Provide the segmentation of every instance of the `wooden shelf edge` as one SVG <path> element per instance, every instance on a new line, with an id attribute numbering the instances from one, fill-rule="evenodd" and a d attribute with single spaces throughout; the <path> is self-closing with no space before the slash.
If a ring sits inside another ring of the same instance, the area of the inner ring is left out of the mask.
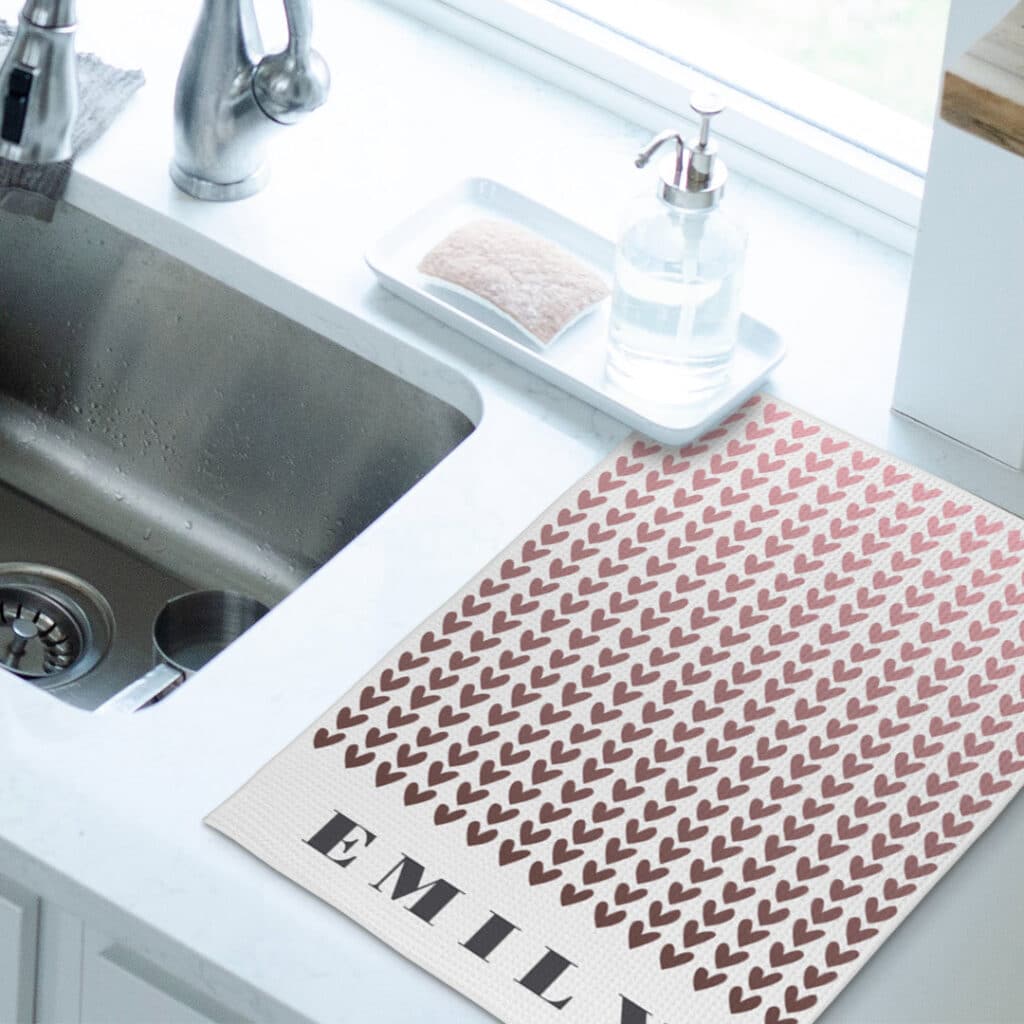
<path id="1" fill-rule="evenodd" d="M 976 43 L 945 75 L 940 114 L 945 121 L 1017 155 L 1024 156 L 1024 0 L 993 29 Z"/>
<path id="2" fill-rule="evenodd" d="M 1024 156 L 1024 107 L 961 76 L 954 71 L 950 71 L 945 74 L 941 111 L 942 120 L 1017 155 Z"/>

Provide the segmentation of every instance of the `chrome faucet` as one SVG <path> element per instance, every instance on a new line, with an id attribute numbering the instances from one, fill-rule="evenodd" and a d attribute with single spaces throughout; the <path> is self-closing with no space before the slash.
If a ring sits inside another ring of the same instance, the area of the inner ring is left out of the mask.
<path id="1" fill-rule="evenodd" d="M 203 0 L 201 13 L 179 73 L 174 106 L 174 156 L 170 175 L 180 189 L 200 199 L 229 200 L 244 198 L 260 191 L 269 176 L 265 152 L 267 138 L 277 126 L 293 124 L 326 101 L 330 84 L 329 71 L 321 56 L 311 48 L 312 18 L 310 0 L 284 0 L 289 36 L 288 46 L 281 53 L 264 55 L 252 0 Z"/>
<path id="2" fill-rule="evenodd" d="M 290 39 L 283 52 L 265 56 L 252 0 L 205 0 L 179 74 L 174 103 L 174 158 L 169 171 L 175 184 L 190 195 L 207 200 L 236 200 L 255 194 L 267 181 L 266 143 L 276 127 L 293 124 L 326 101 L 330 84 L 329 71 L 321 56 L 311 47 L 312 18 L 310 0 L 283 0 Z M 19 19 L 18 31 L 0 71 L 0 156 L 23 163 L 46 163 L 70 159 L 78 98 L 75 46 L 76 0 L 26 0 Z"/>

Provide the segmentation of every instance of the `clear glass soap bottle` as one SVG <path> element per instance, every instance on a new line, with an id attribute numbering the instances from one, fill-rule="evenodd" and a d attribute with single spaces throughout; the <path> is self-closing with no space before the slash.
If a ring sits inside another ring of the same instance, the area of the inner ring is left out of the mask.
<path id="1" fill-rule="evenodd" d="M 608 377 L 616 386 L 646 399 L 663 404 L 684 404 L 705 399 L 726 382 L 738 335 L 743 267 L 746 249 L 746 231 L 720 207 L 728 172 L 710 136 L 710 120 L 725 108 L 716 96 L 697 96 L 691 105 L 702 121 L 699 136 L 687 144 L 680 134 L 669 130 L 656 137 L 637 157 L 636 166 L 643 168 L 663 145 L 674 141 L 677 152 L 666 163 L 655 194 L 639 197 L 629 209 L 617 250 L 607 368 Z"/>

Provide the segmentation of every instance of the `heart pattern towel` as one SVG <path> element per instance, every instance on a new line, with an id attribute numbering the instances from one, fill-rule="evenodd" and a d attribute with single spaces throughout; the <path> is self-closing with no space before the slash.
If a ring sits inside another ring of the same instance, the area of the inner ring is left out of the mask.
<path id="1" fill-rule="evenodd" d="M 588 1024 L 809 1024 L 1010 800 L 1024 780 L 1024 532 L 1016 519 L 767 397 L 757 397 L 694 445 L 678 450 L 633 437 L 571 491 L 208 820 L 211 824 L 503 1020 L 519 1024 L 548 1020 Z"/>

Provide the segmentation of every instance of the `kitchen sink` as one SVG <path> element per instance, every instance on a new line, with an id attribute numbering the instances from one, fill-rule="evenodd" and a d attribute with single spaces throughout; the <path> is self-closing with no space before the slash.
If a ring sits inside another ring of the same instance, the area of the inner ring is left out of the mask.
<path id="1" fill-rule="evenodd" d="M 220 282 L 80 211 L 63 206 L 50 226 L 0 212 L 0 665 L 80 709 L 93 709 L 152 667 L 151 623 L 167 599 L 192 588 L 237 590 L 271 606 L 284 598 L 380 515 L 469 435 L 474 425 L 455 408 Z"/>

